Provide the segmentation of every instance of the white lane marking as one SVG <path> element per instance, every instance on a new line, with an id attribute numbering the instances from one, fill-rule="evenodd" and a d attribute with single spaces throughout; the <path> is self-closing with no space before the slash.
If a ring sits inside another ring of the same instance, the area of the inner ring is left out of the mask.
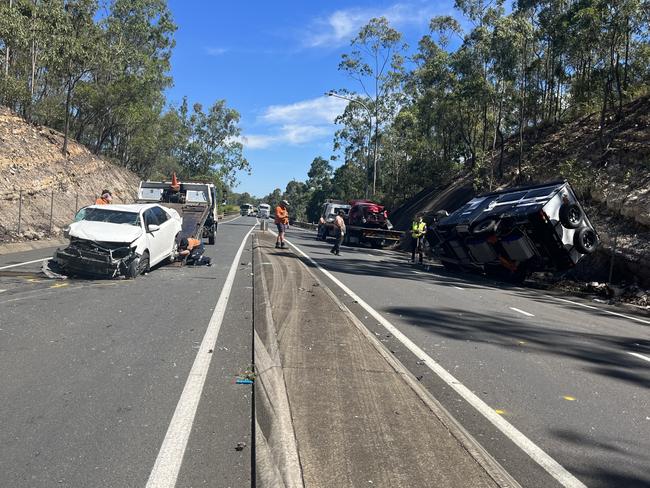
<path id="1" fill-rule="evenodd" d="M 230 220 L 218 222 L 224 224 L 233 222 L 241 218 L 241 215 L 238 216 Z"/>
<path id="2" fill-rule="evenodd" d="M 455 289 L 463 291 L 464 289 L 460 287 L 457 286 L 453 286 L 454 289 L 455 287 Z"/>
<path id="3" fill-rule="evenodd" d="M 632 352 L 628 352 L 628 354 L 646 361 L 650 362 L 650 357 L 648 357 L 639 353 Z"/>
<path id="4" fill-rule="evenodd" d="M 2 293 L 6 291 L 6 289 L 0 289 L 0 293 Z"/>
<path id="5" fill-rule="evenodd" d="M 414 354 L 423 360 L 426 365 L 462 397 L 498 429 L 554 478 L 566 488 L 586 488 L 586 486 L 521 432 L 508 422 L 429 356 L 391 323 L 364 301 L 350 289 L 326 270 L 321 267 L 317 262 L 292 243 L 285 241 L 299 253 L 307 259 L 326 276 L 338 286 L 369 313 Z"/>
<path id="6" fill-rule="evenodd" d="M 566 302 L 586 308 L 596 310 L 612 315 L 624 318 L 645 324 L 650 325 L 650 321 L 646 320 L 636 317 L 614 312 L 601 308 L 562 298 L 551 296 L 553 295 L 543 295 L 546 297 L 558 301 Z"/>
<path id="7" fill-rule="evenodd" d="M 1 267 L 0 266 L 0 270 L 8 269 L 10 268 L 17 267 L 40 262 L 50 259 L 50 257 L 46 257 L 44 258 L 43 258 L 31 261 L 18 263 Z"/>
<path id="8" fill-rule="evenodd" d="M 214 350 L 243 250 L 254 226 L 245 235 L 232 263 L 217 303 L 198 351 L 187 380 L 147 483 L 146 488 L 171 488 L 175 486 L 189 438 L 194 420 L 213 354 L 208 351 Z"/>
<path id="9" fill-rule="evenodd" d="M 529 317 L 534 317 L 534 315 L 523 310 L 513 307 L 509 307 L 509 309 L 510 309 L 517 312 Z"/>

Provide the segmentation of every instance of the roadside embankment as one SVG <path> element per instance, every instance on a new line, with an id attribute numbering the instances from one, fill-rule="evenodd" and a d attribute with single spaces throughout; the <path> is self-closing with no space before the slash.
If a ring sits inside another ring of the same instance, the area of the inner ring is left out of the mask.
<path id="1" fill-rule="evenodd" d="M 449 414 L 333 294 L 292 250 L 275 249 L 273 235 L 259 232 L 254 247 L 254 310 L 256 381 L 255 385 L 257 486 L 314 487 L 376 486 L 405 487 L 425 486 L 472 487 L 519 486 L 454 420 Z"/>

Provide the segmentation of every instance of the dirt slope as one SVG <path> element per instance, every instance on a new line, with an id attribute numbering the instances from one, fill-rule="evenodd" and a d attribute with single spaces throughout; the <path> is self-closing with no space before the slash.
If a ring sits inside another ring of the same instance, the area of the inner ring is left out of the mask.
<path id="1" fill-rule="evenodd" d="M 611 255 L 615 255 L 614 264 L 614 280 L 631 282 L 636 281 L 650 287 L 650 97 L 642 97 L 624 106 L 621 119 L 614 114 L 608 115 L 601 137 L 600 115 L 595 113 L 565 124 L 542 127 L 526 132 L 522 178 L 518 177 L 518 140 L 514 138 L 506 143 L 503 160 L 504 174 L 502 179 L 495 176 L 491 190 L 566 178 L 577 190 L 591 220 L 599 233 L 603 243 L 599 252 L 582 260 L 574 275 L 579 279 L 604 281 L 608 278 Z M 392 217 L 399 228 L 407 228 L 413 215 L 422 211 L 428 213 L 438 209 L 454 210 L 459 200 L 467 201 L 475 194 L 466 175 L 445 187 L 435 186 L 424 190 L 393 212 Z M 496 174 L 499 162 L 498 153 L 493 161 Z"/>
<path id="2" fill-rule="evenodd" d="M 63 137 L 61 133 L 45 127 L 31 125 L 4 107 L 0 107 L 0 243 L 31 239 L 41 239 L 48 235 L 50 230 L 50 208 L 52 208 L 52 235 L 56 237 L 71 220 L 76 209 L 92 203 L 102 189 L 107 188 L 113 192 L 115 204 L 133 202 L 139 179 L 135 174 L 93 155 L 83 146 L 73 141 L 68 146 L 69 154 L 65 158 L 61 153 Z M 18 230 L 20 189 L 22 191 L 23 203 L 20 218 L 20 234 Z"/>

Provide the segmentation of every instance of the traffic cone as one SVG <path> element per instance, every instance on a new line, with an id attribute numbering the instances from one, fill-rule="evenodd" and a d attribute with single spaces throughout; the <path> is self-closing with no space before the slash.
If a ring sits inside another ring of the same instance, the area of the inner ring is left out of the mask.
<path id="1" fill-rule="evenodd" d="M 172 176 L 172 179 L 170 187 L 171 189 L 176 191 L 180 190 L 180 184 L 178 180 L 175 171 Z"/>

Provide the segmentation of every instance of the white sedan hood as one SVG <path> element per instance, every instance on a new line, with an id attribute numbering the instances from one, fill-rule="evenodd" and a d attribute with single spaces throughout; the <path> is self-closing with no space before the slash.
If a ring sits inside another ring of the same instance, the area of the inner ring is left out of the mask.
<path id="1" fill-rule="evenodd" d="M 104 222 L 88 221 L 79 221 L 70 225 L 69 236 L 92 241 L 108 242 L 131 243 L 141 236 L 143 231 L 139 226 L 135 226 L 128 224 L 117 224 Z"/>

